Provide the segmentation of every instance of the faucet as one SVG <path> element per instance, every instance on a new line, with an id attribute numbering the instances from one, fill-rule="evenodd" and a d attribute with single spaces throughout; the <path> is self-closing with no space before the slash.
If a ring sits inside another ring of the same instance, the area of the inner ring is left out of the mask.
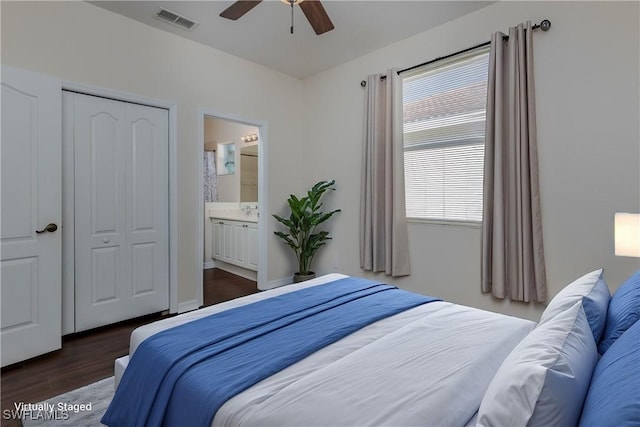
<path id="1" fill-rule="evenodd" d="M 247 217 L 250 216 L 251 216 L 252 210 L 251 206 L 247 205 L 243 205 L 245 206 L 242 206 L 241 210 L 246 212 Z"/>

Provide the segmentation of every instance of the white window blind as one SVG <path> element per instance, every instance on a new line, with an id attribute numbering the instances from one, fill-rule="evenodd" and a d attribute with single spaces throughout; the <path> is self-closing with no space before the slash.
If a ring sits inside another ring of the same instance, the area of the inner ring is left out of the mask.
<path id="1" fill-rule="evenodd" d="M 403 117 L 406 211 L 409 218 L 458 221 L 481 221 L 486 97 L 488 68 L 488 53 L 487 48 L 452 58 L 445 63 L 433 64 L 427 68 L 420 69 L 403 78 Z"/>

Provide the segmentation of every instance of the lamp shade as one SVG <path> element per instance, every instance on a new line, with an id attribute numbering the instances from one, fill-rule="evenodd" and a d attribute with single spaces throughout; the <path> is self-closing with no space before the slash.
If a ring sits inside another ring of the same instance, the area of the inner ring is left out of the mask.
<path id="1" fill-rule="evenodd" d="M 640 214 L 624 213 L 615 213 L 615 255 L 619 256 L 640 257 Z"/>

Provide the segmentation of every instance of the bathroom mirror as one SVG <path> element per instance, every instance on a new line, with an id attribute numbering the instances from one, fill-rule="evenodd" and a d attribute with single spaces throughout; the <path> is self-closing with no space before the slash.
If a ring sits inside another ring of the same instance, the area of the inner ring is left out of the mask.
<path id="1" fill-rule="evenodd" d="M 240 151 L 240 202 L 253 202 L 257 203 L 258 197 L 258 146 L 256 145 L 243 147 Z"/>
<path id="2" fill-rule="evenodd" d="M 224 142 L 222 143 L 218 143 L 217 156 L 216 169 L 218 175 L 231 175 L 235 174 L 236 167 L 235 152 L 235 144 L 232 142 Z"/>

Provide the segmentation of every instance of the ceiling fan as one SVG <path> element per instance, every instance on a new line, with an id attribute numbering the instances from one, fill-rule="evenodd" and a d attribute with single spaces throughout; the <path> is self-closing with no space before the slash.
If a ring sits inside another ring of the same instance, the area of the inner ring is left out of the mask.
<path id="1" fill-rule="evenodd" d="M 291 33 L 293 33 L 293 9 L 294 5 L 299 5 L 316 34 L 320 35 L 335 28 L 321 3 L 319 0 L 281 0 L 282 2 L 291 6 L 292 14 L 292 18 Z M 221 17 L 233 20 L 237 20 L 259 4 L 263 0 L 238 0 L 220 14 Z"/>

